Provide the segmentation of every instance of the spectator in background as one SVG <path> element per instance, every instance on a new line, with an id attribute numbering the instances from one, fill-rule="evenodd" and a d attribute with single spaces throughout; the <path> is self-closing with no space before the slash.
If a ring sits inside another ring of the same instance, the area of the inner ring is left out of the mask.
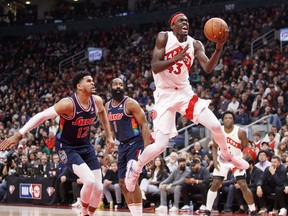
<path id="1" fill-rule="evenodd" d="M 145 104 L 146 108 L 147 112 L 148 112 L 152 111 L 154 107 L 154 103 L 153 103 L 152 99 L 148 99 L 148 101 L 146 105 Z"/>
<path id="2" fill-rule="evenodd" d="M 53 132 L 49 132 L 48 136 L 45 140 L 45 143 L 47 147 L 50 151 L 50 154 L 54 149 L 56 139 L 56 137 Z"/>
<path id="3" fill-rule="evenodd" d="M 169 156 L 169 157 L 168 161 L 167 166 L 169 169 L 168 173 L 169 172 L 170 173 L 176 170 L 177 170 L 178 166 L 178 162 L 179 156 L 176 152 L 171 152 Z"/>
<path id="4" fill-rule="evenodd" d="M 269 162 L 274 154 L 274 150 L 273 150 L 269 147 L 269 143 L 267 142 L 262 142 L 261 145 L 261 150 L 263 150 L 267 152 L 268 156 L 268 157 Z"/>
<path id="5" fill-rule="evenodd" d="M 53 133 L 55 137 L 57 133 L 59 127 L 56 121 L 57 118 L 54 119 L 51 119 L 51 124 L 49 128 L 49 134 L 52 133 Z"/>
<path id="6" fill-rule="evenodd" d="M 274 132 L 270 131 L 269 133 L 268 131 L 268 135 L 269 143 L 268 141 L 269 147 L 270 149 L 274 151 L 274 148 L 277 147 L 278 143 L 276 146 L 275 140 L 275 136 Z"/>
<path id="7" fill-rule="evenodd" d="M 18 176 L 28 176 L 28 169 L 31 169 L 32 167 L 33 166 L 29 163 L 27 155 L 23 154 L 21 157 L 21 160 L 17 166 L 16 172 Z"/>
<path id="8" fill-rule="evenodd" d="M 205 153 L 204 159 L 207 165 L 206 168 L 210 173 L 213 173 L 214 167 L 213 159 L 212 154 L 208 153 L 206 155 Z"/>
<path id="9" fill-rule="evenodd" d="M 20 129 L 19 124 L 19 122 L 14 122 L 13 127 L 8 131 L 11 132 L 13 134 L 17 133 Z"/>
<path id="10" fill-rule="evenodd" d="M 150 97 L 147 93 L 147 91 L 143 91 L 141 96 L 140 97 L 138 101 L 139 104 L 143 104 L 145 107 L 147 105 L 150 98 Z"/>
<path id="11" fill-rule="evenodd" d="M 260 212 L 259 210 L 258 214 L 266 213 L 268 209 L 267 206 L 266 197 L 270 195 L 275 192 L 277 187 L 284 187 L 284 184 L 287 180 L 287 171 L 286 167 L 282 164 L 280 158 L 277 156 L 273 156 L 271 160 L 271 165 L 265 169 L 264 173 L 261 176 L 257 183 L 257 188 L 256 193 L 258 197 Z M 278 213 L 279 209 L 277 201 L 277 199 L 274 200 L 273 209 L 273 214 Z"/>
<path id="12" fill-rule="evenodd" d="M 116 163 L 115 161 L 111 163 L 111 169 L 107 170 L 107 172 L 104 177 L 103 182 L 103 193 L 108 203 L 113 203 L 111 192 L 112 191 L 115 193 L 116 201 L 117 206 L 118 204 L 118 208 L 122 208 L 123 207 L 122 200 L 122 195 L 121 190 L 119 184 L 118 172 L 118 168 L 117 161 Z"/>
<path id="13" fill-rule="evenodd" d="M 160 193 L 159 188 L 159 184 L 163 181 L 168 177 L 168 171 L 167 171 L 165 166 L 165 162 L 161 156 L 159 156 L 154 159 L 154 162 L 151 168 L 151 175 L 149 179 L 145 178 L 143 178 L 140 184 L 140 187 L 142 195 L 142 199 L 144 200 L 148 199 L 146 197 L 146 194 L 151 194 L 153 195 L 158 194 Z"/>
<path id="14" fill-rule="evenodd" d="M 238 110 L 239 110 L 238 114 L 236 114 L 236 120 L 235 122 L 236 124 L 247 125 L 250 123 L 250 118 L 248 114 L 246 113 L 245 108 L 243 105 L 240 105 Z"/>
<path id="15" fill-rule="evenodd" d="M 255 121 L 259 119 L 261 114 L 260 111 L 260 110 L 262 103 L 262 98 L 261 94 L 257 94 L 254 101 L 252 105 L 251 111 L 252 121 Z"/>
<path id="16" fill-rule="evenodd" d="M 222 115 L 228 108 L 228 106 L 229 104 L 231 102 L 222 95 L 220 97 L 219 103 L 219 107 L 218 111 L 221 116 L 222 116 Z"/>
<path id="17" fill-rule="evenodd" d="M 185 177 L 190 173 L 189 169 L 186 165 L 186 160 L 183 158 L 179 158 L 178 161 L 178 168 L 171 173 L 168 177 L 168 178 L 161 182 L 159 186 L 160 194 L 160 205 L 157 209 L 156 207 L 156 212 L 163 212 L 167 213 L 167 194 L 169 193 L 174 195 L 174 202 L 173 207 L 169 209 L 169 212 L 178 212 L 179 208 L 180 197 L 181 193 L 181 189 L 185 181 Z"/>
<path id="18" fill-rule="evenodd" d="M 255 164 L 255 167 L 259 168 L 260 170 L 264 172 L 265 169 L 271 165 L 270 161 L 268 160 L 269 156 L 267 151 L 263 150 L 260 150 L 258 154 L 258 160 L 259 162 Z"/>
<path id="19" fill-rule="evenodd" d="M 236 96 L 233 96 L 231 101 L 228 105 L 227 110 L 229 110 L 233 112 L 235 115 L 238 111 L 238 108 L 240 103 L 238 102 L 240 101 L 238 101 Z"/>
<path id="20" fill-rule="evenodd" d="M 256 153 L 258 153 L 261 147 L 261 135 L 259 131 L 258 131 L 254 133 L 253 136 L 253 141 L 255 145 L 255 149 Z"/>
<path id="21" fill-rule="evenodd" d="M 267 133 L 263 139 L 263 142 L 267 142 L 269 143 L 270 141 L 269 136 L 269 132 L 273 132 L 274 134 L 275 146 L 277 147 L 280 141 L 281 136 L 280 135 L 278 132 L 278 130 L 276 126 L 274 125 L 272 125 L 270 131 L 268 132 Z"/>
<path id="22" fill-rule="evenodd" d="M 288 141 L 285 142 L 285 141 L 281 142 L 280 142 L 275 151 L 275 155 L 279 156 L 281 159 L 284 152 L 285 153 L 287 150 L 288 152 L 288 148 L 287 144 L 288 146 Z"/>
<path id="23" fill-rule="evenodd" d="M 185 184 L 182 185 L 181 191 L 183 198 L 184 205 L 181 209 L 181 211 L 188 211 L 190 210 L 189 203 L 189 193 L 193 194 L 201 194 L 201 202 L 202 204 L 197 212 L 198 213 L 203 213 L 206 209 L 205 202 L 206 204 L 207 196 L 207 192 L 209 187 L 210 179 L 210 174 L 208 170 L 204 167 L 202 166 L 201 159 L 197 158 L 195 158 L 191 163 L 190 169 L 191 169 L 190 173 L 186 176 L 185 180 Z"/>

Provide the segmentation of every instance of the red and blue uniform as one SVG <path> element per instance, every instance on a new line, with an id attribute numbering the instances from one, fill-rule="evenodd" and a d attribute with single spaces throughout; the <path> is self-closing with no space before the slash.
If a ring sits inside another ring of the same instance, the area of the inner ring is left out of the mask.
<path id="1" fill-rule="evenodd" d="M 76 94 L 75 94 L 68 98 L 73 102 L 74 110 L 72 117 L 68 117 L 64 115 L 60 115 L 59 128 L 56 137 L 55 147 L 58 153 L 61 160 L 71 169 L 73 164 L 79 165 L 85 162 L 89 167 L 92 170 L 100 168 L 100 165 L 96 155 L 94 147 L 90 141 L 90 134 L 91 126 L 96 121 L 98 111 L 94 101 L 93 96 L 90 97 L 88 109 L 85 109 L 80 103 L 77 98 Z"/>
<path id="2" fill-rule="evenodd" d="M 125 110 L 126 110 L 126 102 L 129 97 L 125 97 L 117 106 L 113 106 L 113 100 L 109 101 L 108 112 L 108 118 L 117 140 L 119 141 L 118 168 L 118 174 L 119 178 L 125 178 L 126 166 L 130 159 L 138 160 L 138 157 L 143 150 L 144 146 L 143 140 L 141 134 L 141 129 L 133 115 L 127 114 Z"/>

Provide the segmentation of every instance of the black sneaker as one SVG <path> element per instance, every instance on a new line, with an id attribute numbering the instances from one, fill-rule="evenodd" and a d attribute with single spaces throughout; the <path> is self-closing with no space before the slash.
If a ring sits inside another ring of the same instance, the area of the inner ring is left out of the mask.
<path id="1" fill-rule="evenodd" d="M 204 211 L 203 216 L 210 216 L 211 214 L 212 213 L 208 210 L 205 210 L 205 213 Z"/>
<path id="2" fill-rule="evenodd" d="M 224 208 L 224 210 L 222 212 L 226 214 L 230 214 L 233 213 L 232 209 L 227 207 L 228 208 Z"/>
<path id="3" fill-rule="evenodd" d="M 246 212 L 246 211 L 240 208 L 240 209 L 235 212 L 235 214 L 245 214 Z"/>
<path id="4" fill-rule="evenodd" d="M 250 212 L 250 216 L 258 216 L 258 214 L 255 210 Z"/>

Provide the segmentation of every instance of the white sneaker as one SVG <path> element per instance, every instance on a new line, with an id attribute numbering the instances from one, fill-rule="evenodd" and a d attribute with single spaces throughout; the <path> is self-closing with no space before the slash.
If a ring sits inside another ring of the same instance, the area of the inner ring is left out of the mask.
<path id="1" fill-rule="evenodd" d="M 258 213 L 258 214 L 262 214 L 267 213 L 267 209 L 265 208 L 261 209 Z"/>
<path id="2" fill-rule="evenodd" d="M 190 207 L 188 205 L 184 205 L 180 210 L 181 211 L 190 211 Z"/>
<path id="3" fill-rule="evenodd" d="M 137 161 L 132 159 L 133 160 L 130 160 L 127 164 L 127 168 L 125 178 L 125 183 L 126 187 L 129 192 L 133 192 L 135 189 L 135 187 L 137 183 L 137 181 L 139 177 L 140 173 L 136 173 L 136 171 L 133 167 L 133 164 L 136 163 L 137 163 Z"/>
<path id="4" fill-rule="evenodd" d="M 219 158 L 222 163 L 230 163 L 232 164 L 237 168 L 241 170 L 245 170 L 249 168 L 249 165 L 247 161 L 242 158 L 235 156 L 231 154 L 230 155 L 225 157 L 222 153 Z"/>
<path id="5" fill-rule="evenodd" d="M 268 213 L 271 215 L 276 214 L 278 214 L 278 210 L 274 209 Z"/>
<path id="6" fill-rule="evenodd" d="M 80 198 L 77 198 L 77 201 L 75 203 L 71 204 L 71 207 L 80 207 L 81 206 L 81 202 Z"/>
<path id="7" fill-rule="evenodd" d="M 169 212 L 178 212 L 179 210 L 180 209 L 174 206 L 170 209 L 169 208 Z"/>
<path id="8" fill-rule="evenodd" d="M 167 206 L 161 205 L 155 209 L 156 212 L 160 212 L 167 213 L 168 211 Z"/>
<path id="9" fill-rule="evenodd" d="M 145 200 L 147 199 L 144 191 L 142 189 L 141 191 L 142 199 Z"/>
<path id="10" fill-rule="evenodd" d="M 283 216 L 287 216 L 287 209 L 285 208 L 281 208 L 278 214 L 278 215 Z"/>
<path id="11" fill-rule="evenodd" d="M 205 212 L 206 210 L 206 206 L 205 205 L 201 205 L 199 209 L 201 211 Z"/>

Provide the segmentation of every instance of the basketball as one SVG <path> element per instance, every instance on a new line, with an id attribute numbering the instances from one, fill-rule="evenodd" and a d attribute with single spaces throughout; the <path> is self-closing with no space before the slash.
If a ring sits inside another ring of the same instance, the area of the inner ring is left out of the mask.
<path id="1" fill-rule="evenodd" d="M 204 28 L 204 33 L 208 40 L 209 40 L 216 43 L 220 41 L 226 36 L 226 31 L 224 30 L 228 30 L 228 26 L 226 22 L 223 19 L 215 17 L 210 19 L 205 23 Z"/>

